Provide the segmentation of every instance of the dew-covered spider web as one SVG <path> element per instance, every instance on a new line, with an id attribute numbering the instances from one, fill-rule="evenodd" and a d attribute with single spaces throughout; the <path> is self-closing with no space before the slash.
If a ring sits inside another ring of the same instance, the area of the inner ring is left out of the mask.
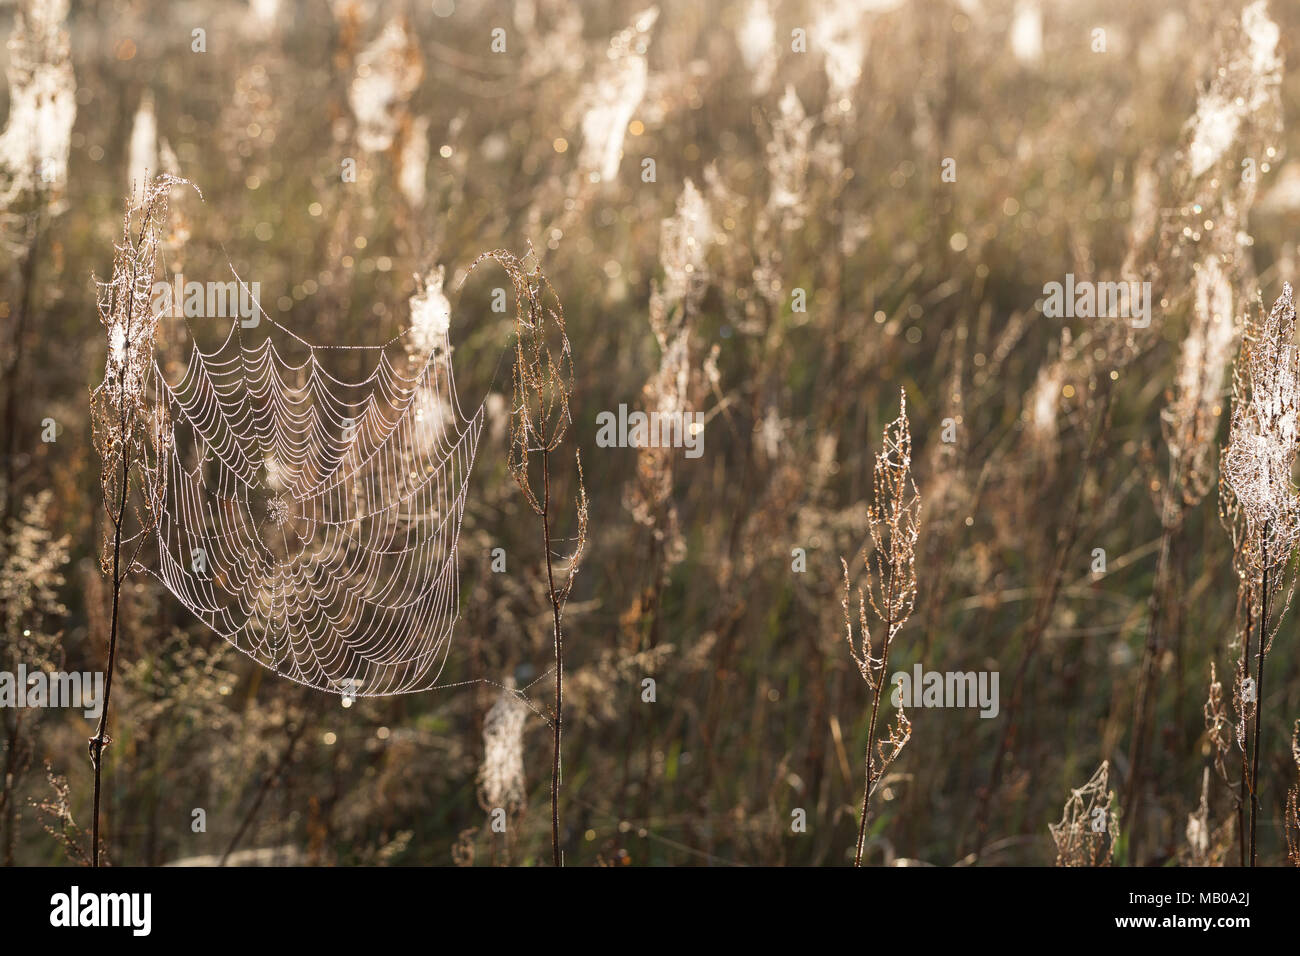
<path id="1" fill-rule="evenodd" d="M 254 329 L 234 319 L 223 341 L 206 351 L 191 336 L 186 362 L 154 364 L 154 390 L 168 421 L 160 453 L 166 476 L 155 527 L 156 559 L 141 561 L 201 622 L 264 666 L 293 680 L 347 697 L 393 695 L 435 687 L 447 656 L 458 611 L 457 545 L 470 474 L 483 424 L 483 408 L 466 418 L 456 396 L 449 340 L 449 310 L 438 275 L 412 301 L 412 326 L 383 346 L 322 346 L 309 343 L 262 312 Z"/>

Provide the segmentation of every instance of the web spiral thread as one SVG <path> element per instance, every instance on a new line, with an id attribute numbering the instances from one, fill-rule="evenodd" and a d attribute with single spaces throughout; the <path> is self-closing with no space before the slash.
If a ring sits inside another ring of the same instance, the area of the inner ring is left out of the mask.
<path id="1" fill-rule="evenodd" d="M 152 385 L 172 427 L 165 440 L 166 495 L 153 536 L 157 554 L 145 567 L 204 624 L 265 667 L 294 681 L 349 697 L 395 695 L 434 688 L 445 663 L 458 610 L 457 545 L 471 472 L 485 415 L 482 405 L 468 418 L 461 412 L 454 383 L 446 326 L 421 332 L 416 349 L 408 332 L 382 347 L 313 346 L 272 320 L 269 329 L 293 337 L 306 358 L 288 360 L 269 335 L 250 345 L 237 321 L 219 347 L 206 353 L 193 343 L 183 376 L 171 382 L 155 363 Z M 361 349 L 376 357 L 372 372 L 359 382 L 337 378 L 320 361 L 323 348 Z M 406 353 L 390 359 L 389 345 L 406 338 Z"/>

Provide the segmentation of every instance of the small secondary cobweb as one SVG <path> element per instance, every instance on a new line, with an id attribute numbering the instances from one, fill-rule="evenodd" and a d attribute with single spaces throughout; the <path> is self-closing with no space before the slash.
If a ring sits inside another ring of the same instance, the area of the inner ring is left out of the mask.
<path id="1" fill-rule="evenodd" d="M 165 495 L 152 535 L 157 559 L 140 562 L 203 623 L 265 667 L 309 686 L 351 697 L 392 695 L 434 688 L 445 663 L 458 610 L 457 545 L 471 472 L 485 415 L 482 405 L 468 418 L 460 408 L 452 372 L 449 313 L 439 271 L 428 276 L 412 301 L 412 326 L 383 346 L 321 346 L 311 344 L 260 311 L 259 329 L 245 330 L 237 318 L 219 347 L 205 352 L 193 341 L 183 374 L 173 382 L 153 363 L 154 390 L 171 425 L 159 453 L 166 470 Z M 330 372 L 335 349 L 364 353 L 369 374 L 357 381 Z"/>

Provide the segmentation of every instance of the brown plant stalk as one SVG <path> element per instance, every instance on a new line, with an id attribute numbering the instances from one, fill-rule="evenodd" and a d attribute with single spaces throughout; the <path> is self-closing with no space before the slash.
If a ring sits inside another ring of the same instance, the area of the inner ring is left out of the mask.
<path id="1" fill-rule="evenodd" d="M 1291 747 L 1291 754 L 1297 770 L 1297 782 L 1288 789 L 1285 810 L 1285 835 L 1287 851 L 1287 862 L 1294 867 L 1300 867 L 1300 719 L 1294 723 Z"/>
<path id="2" fill-rule="evenodd" d="M 575 450 L 577 494 L 575 505 L 577 534 L 562 584 L 557 584 L 554 549 L 554 512 L 552 502 L 551 454 L 559 449 L 572 422 L 570 404 L 573 388 L 572 352 L 566 331 L 562 304 L 540 267 L 530 245 L 531 266 L 505 250 L 494 250 L 476 257 L 470 272 L 486 259 L 494 260 L 504 268 L 514 287 L 516 312 L 516 347 L 513 374 L 514 395 L 508 468 L 530 508 L 541 519 L 548 597 L 551 608 L 556 679 L 553 724 L 553 749 L 551 795 L 553 864 L 561 867 L 559 799 L 560 795 L 563 700 L 564 636 L 562 625 L 563 610 L 572 589 L 586 543 L 588 507 L 580 456 Z M 535 491 L 534 464 L 540 473 L 541 493 Z"/>
<path id="3" fill-rule="evenodd" d="M 1236 540 L 1238 573 L 1245 576 L 1248 612 L 1258 600 L 1259 611 L 1254 630 L 1255 675 L 1248 676 L 1252 641 L 1249 619 L 1244 633 L 1235 696 L 1239 704 L 1238 745 L 1243 750 L 1243 780 L 1250 799 L 1248 831 L 1249 861 L 1252 867 L 1258 863 L 1257 828 L 1259 809 L 1259 759 L 1261 748 L 1264 674 L 1266 658 L 1294 591 L 1295 578 L 1288 568 L 1295 542 L 1300 533 L 1300 506 L 1290 478 L 1300 446 L 1300 362 L 1294 341 L 1296 316 L 1290 284 L 1286 284 L 1269 314 L 1252 323 L 1245 332 L 1235 373 L 1230 441 L 1223 454 L 1222 471 L 1245 526 L 1245 533 Z M 1247 721 L 1253 722 L 1248 764 L 1245 731 Z"/>
<path id="4" fill-rule="evenodd" d="M 920 528 L 921 500 L 911 474 L 911 440 L 905 393 L 900 390 L 900 416 L 884 428 L 881 451 L 876 455 L 873 480 L 874 498 L 868 512 L 873 549 L 864 560 L 868 575 L 867 593 L 858 589 L 859 640 L 855 643 L 849 605 L 851 585 L 847 563 L 842 559 L 845 593 L 842 603 L 847 641 L 852 658 L 872 694 L 866 749 L 864 797 L 855 851 L 855 867 L 861 867 L 868 827 L 870 800 L 884 773 L 910 739 L 911 727 L 900 700 L 896 723 L 882 740 L 876 740 L 880 701 L 887 682 L 889 653 L 893 642 L 914 608 L 917 588 L 915 553 Z M 875 656 L 867 612 L 868 603 L 884 628 L 879 658 Z"/>
<path id="5" fill-rule="evenodd" d="M 101 567 L 112 581 L 112 600 L 103 704 L 95 735 L 89 739 L 89 753 L 94 773 L 91 862 L 97 868 L 100 860 L 100 818 L 103 754 L 111 739 L 107 732 L 120 626 L 121 589 L 154 525 L 165 488 L 165 471 L 158 463 L 168 432 L 163 405 L 151 405 L 154 336 L 158 320 L 150 305 L 161 231 L 171 189 L 184 181 L 164 175 L 143 186 L 139 195 L 132 197 L 125 212 L 121 244 L 116 245 L 111 280 L 98 283 L 97 311 L 109 339 L 104 381 L 92 392 L 93 441 L 102 463 L 100 483 L 109 524 L 101 554 Z M 138 527 L 129 537 L 125 532 L 133 475 L 141 501 L 135 510 Z M 124 548 L 134 546 L 124 562 Z"/>

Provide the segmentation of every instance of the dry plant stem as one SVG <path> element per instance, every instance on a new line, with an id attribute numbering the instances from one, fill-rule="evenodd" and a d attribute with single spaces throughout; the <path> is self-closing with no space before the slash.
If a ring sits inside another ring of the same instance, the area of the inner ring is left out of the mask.
<path id="1" fill-rule="evenodd" d="M 1259 805 L 1258 786 L 1261 722 L 1263 706 L 1263 675 L 1265 654 L 1268 640 L 1269 588 L 1268 555 L 1268 539 L 1269 527 L 1266 521 L 1261 541 L 1262 555 L 1262 584 L 1260 626 L 1256 670 L 1255 707 L 1250 780 L 1249 858 L 1251 867 L 1257 866 L 1257 852 L 1256 837 Z"/>
<path id="2" fill-rule="evenodd" d="M 509 471 L 533 512 L 541 518 L 547 576 L 548 596 L 552 610 L 556 676 L 551 798 L 553 864 L 562 865 L 559 837 L 559 797 L 563 716 L 563 652 L 562 611 L 571 591 L 586 538 L 587 505 L 579 457 L 576 453 L 578 496 L 577 506 L 578 538 L 563 587 L 556 586 L 552 548 L 549 453 L 559 447 L 571 422 L 569 406 L 573 385 L 571 349 L 565 330 L 562 305 L 539 266 L 527 270 L 517 257 L 500 249 L 478 256 L 470 271 L 485 259 L 493 259 L 507 271 L 516 292 L 516 354 L 514 372 L 515 411 L 512 415 Z M 532 456 L 540 453 L 543 488 L 540 495 L 532 490 L 529 463 Z M 561 345 L 558 360 L 545 340 L 548 326 Z"/>
<path id="3" fill-rule="evenodd" d="M 1293 867 L 1300 867 L 1300 774 L 1298 774 L 1296 784 L 1288 788 L 1284 804 L 1283 821 L 1285 860 Z M 1291 740 L 1291 754 L 1297 770 L 1300 771 L 1300 719 L 1293 726 L 1293 732 Z"/>
<path id="4" fill-rule="evenodd" d="M 1236 810 L 1237 818 L 1237 830 L 1239 854 L 1239 865 L 1245 868 L 1247 859 L 1246 836 L 1246 818 L 1245 811 L 1247 792 L 1246 756 L 1243 751 L 1242 758 L 1242 770 L 1239 782 Z M 1253 601 L 1248 594 L 1246 604 L 1246 620 L 1244 660 L 1249 660 L 1250 642 L 1253 625 L 1252 613 Z"/>
<path id="5" fill-rule="evenodd" d="M 847 564 L 843 562 L 845 585 L 845 631 L 853 660 L 873 693 L 866 746 L 864 796 L 855 854 L 855 868 L 863 864 L 870 813 L 870 798 L 876 784 L 910 737 L 910 728 L 900 700 L 897 722 L 885 741 L 877 741 L 880 702 L 888 682 L 888 663 L 890 646 L 914 609 L 916 593 L 915 550 L 920 527 L 921 501 L 910 473 L 911 439 L 904 394 L 900 389 L 900 413 L 898 419 L 886 427 L 873 470 L 874 501 L 869 508 L 869 523 L 874 549 L 866 558 L 870 605 L 884 627 L 880 661 L 874 659 L 863 593 L 859 588 L 859 626 L 861 634 L 861 651 L 854 649 L 852 620 L 849 611 L 850 581 Z M 876 600 L 876 587 L 880 588 L 880 601 Z"/>
<path id="6" fill-rule="evenodd" d="M 543 479 L 543 506 L 541 514 L 542 520 L 549 595 L 553 612 L 554 642 L 556 674 L 555 708 L 551 796 L 553 857 L 553 864 L 557 867 L 562 865 L 559 841 L 559 795 L 561 760 L 562 714 L 563 694 L 563 638 L 560 620 L 560 606 L 555 587 L 553 573 L 551 539 L 549 525 L 549 451 L 544 450 L 542 463 Z"/>
<path id="7" fill-rule="evenodd" d="M 126 576 L 134 566 L 144 543 L 144 532 L 139 533 L 133 553 L 123 562 L 122 549 L 132 467 L 138 454 L 144 472 L 140 477 L 145 510 L 150 511 L 159 488 L 152 486 L 147 466 L 148 453 L 143 447 L 134 451 L 142 405 L 144 369 L 152 363 L 152 338 L 156 327 L 141 310 L 141 299 L 148 303 L 138 286 L 138 279 L 152 276 L 157 254 L 156 215 L 165 210 L 167 191 L 183 181 L 160 176 L 144 193 L 138 205 L 132 200 L 124 219 L 122 244 L 116 247 L 112 282 L 99 284 L 110 292 L 98 302 L 100 319 L 109 331 L 109 355 L 104 385 L 92 393 L 95 446 L 105 464 L 100 476 L 105 508 L 112 526 L 112 567 L 103 569 L 112 575 L 112 603 L 102 707 L 95 735 L 89 739 L 89 753 L 94 773 L 91 866 L 101 864 L 100 818 L 103 754 L 111 739 L 107 733 L 119 635 L 121 628 L 121 590 Z M 113 455 L 121 457 L 119 486 L 114 489 L 111 484 Z M 141 211 L 138 237 L 132 240 L 130 224 L 133 213 Z M 140 344 L 134 341 L 135 324 L 144 324 Z M 112 378 L 116 375 L 117 395 L 111 396 Z"/>
<path id="8" fill-rule="evenodd" d="M 114 526 L 113 589 L 108 661 L 105 681 L 103 705 L 95 736 L 90 739 L 89 748 L 94 774 L 92 832 L 92 867 L 99 867 L 100 847 L 99 832 L 101 796 L 102 754 L 105 745 L 118 633 L 120 594 L 122 579 L 120 572 L 121 532 L 125 516 L 128 482 L 128 459 L 124 443 L 121 490 Z M 123 416 L 123 429 L 125 433 L 125 410 Z"/>
<path id="9" fill-rule="evenodd" d="M 867 742 L 866 762 L 867 766 L 863 805 L 856 849 L 855 867 L 861 867 L 864 852 L 869 813 L 869 801 L 873 786 L 874 762 L 873 743 L 874 745 L 880 697 L 887 668 L 890 641 L 886 641 L 882 654 L 881 669 L 881 683 L 873 696 L 873 702 Z"/>
<path id="10" fill-rule="evenodd" d="M 102 786 L 102 754 L 107 741 L 106 730 L 108 720 L 119 627 L 120 594 L 122 582 L 121 565 L 121 541 L 129 488 L 129 458 L 130 436 L 128 432 L 125 389 L 126 376 L 122 375 L 119 384 L 119 406 L 121 410 L 120 424 L 122 436 L 122 471 L 120 491 L 116 514 L 113 518 L 114 529 L 112 582 L 113 588 L 108 660 L 105 681 L 103 705 L 95 736 L 89 740 L 89 750 L 94 772 L 91 867 L 99 867 L 100 851 L 100 813 Z M 132 313 L 128 310 L 125 332 L 125 341 L 130 342 Z M 131 277 L 134 287 L 135 271 L 133 267 Z"/>
<path id="11" fill-rule="evenodd" d="M 873 786 L 874 768 L 874 745 L 880 699 L 886 678 L 889 651 L 895 632 L 895 624 L 891 620 L 886 627 L 886 639 L 882 653 L 879 681 L 874 695 L 866 750 L 866 784 L 855 858 L 855 867 L 861 867 L 864 852 L 869 813 L 869 801 Z M 892 607 L 895 594 L 895 576 L 891 575 L 886 607 Z"/>
<path id="12" fill-rule="evenodd" d="M 22 709 L 13 708 L 13 722 L 9 725 L 6 738 L 6 759 L 3 791 L 0 791 L 0 807 L 3 807 L 6 823 L 4 841 L 3 866 L 14 866 L 14 858 L 13 854 L 16 823 L 16 780 L 18 773 L 18 761 L 17 750 L 20 739 Z"/>

